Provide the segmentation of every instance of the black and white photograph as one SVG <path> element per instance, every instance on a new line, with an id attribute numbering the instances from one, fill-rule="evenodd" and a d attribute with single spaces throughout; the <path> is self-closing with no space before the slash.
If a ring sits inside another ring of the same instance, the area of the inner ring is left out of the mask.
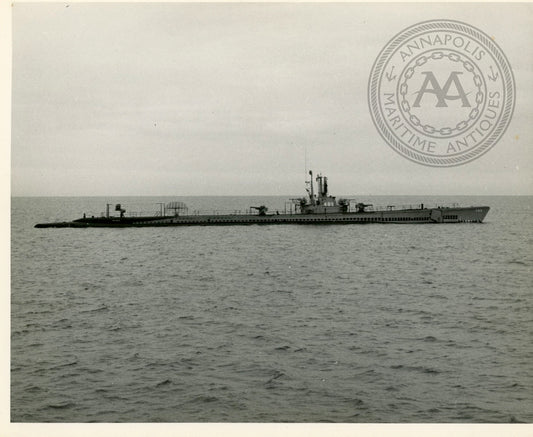
<path id="1" fill-rule="evenodd" d="M 3 5 L 8 100 L 5 128 L 6 235 L 4 397 L 2 436 L 140 435 L 378 435 L 484 435 L 497 429 L 509 436 L 533 435 L 533 3 L 456 3 L 40 2 L 15 2 Z"/>

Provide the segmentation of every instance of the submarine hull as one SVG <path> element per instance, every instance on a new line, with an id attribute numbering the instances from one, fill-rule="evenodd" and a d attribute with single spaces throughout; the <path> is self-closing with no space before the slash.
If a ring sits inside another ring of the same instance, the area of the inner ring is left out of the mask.
<path id="1" fill-rule="evenodd" d="M 406 223 L 482 223 L 490 208 L 486 206 L 470 207 L 411 209 L 404 210 L 356 212 L 326 214 L 281 214 L 259 215 L 192 215 L 165 217 L 158 216 L 136 217 L 107 217 L 83 218 L 68 222 L 41 223 L 34 226 L 38 228 L 54 228 L 119 227 L 176 226 L 254 225 L 259 224 L 333 224 Z"/>

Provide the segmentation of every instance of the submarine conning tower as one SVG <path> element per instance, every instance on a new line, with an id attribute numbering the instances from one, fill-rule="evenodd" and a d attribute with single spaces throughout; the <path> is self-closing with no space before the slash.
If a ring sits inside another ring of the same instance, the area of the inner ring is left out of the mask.
<path id="1" fill-rule="evenodd" d="M 313 172 L 309 170 L 310 180 L 306 182 L 309 186 L 307 190 L 309 197 L 309 203 L 301 204 L 301 212 L 304 214 L 330 214 L 343 212 L 347 212 L 347 206 L 345 203 L 339 204 L 334 196 L 330 196 L 328 192 L 328 178 L 319 173 L 316 177 L 317 189 L 317 193 L 315 194 L 313 182 Z"/>

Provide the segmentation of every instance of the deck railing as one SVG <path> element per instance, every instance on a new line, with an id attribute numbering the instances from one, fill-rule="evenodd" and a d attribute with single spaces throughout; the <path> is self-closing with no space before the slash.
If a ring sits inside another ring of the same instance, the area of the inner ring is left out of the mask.
<path id="1" fill-rule="evenodd" d="M 390 205 L 370 205 L 364 208 L 366 212 L 379 212 L 405 210 L 412 210 L 441 208 L 442 209 L 455 208 L 459 206 L 457 203 L 447 204 L 427 204 Z M 185 210 L 179 212 L 179 216 L 219 215 L 258 215 L 257 209 L 249 209 L 214 210 L 210 209 L 200 210 Z M 124 215 L 126 217 L 156 216 L 167 217 L 171 217 L 175 214 L 169 211 L 163 212 L 159 210 L 153 211 L 126 211 Z M 296 215 L 300 214 L 299 209 L 287 208 L 279 210 L 268 210 L 267 215 L 284 214 Z M 350 203 L 348 212 L 352 213 L 357 211 L 356 203 Z M 106 212 L 100 212 L 99 217 L 106 217 Z M 109 216 L 119 216 L 116 212 L 112 211 Z M 86 214 L 87 218 L 92 215 Z"/>
<path id="2" fill-rule="evenodd" d="M 459 206 L 458 203 L 446 204 L 428 204 L 424 203 L 422 204 L 394 205 L 372 205 L 365 208 L 365 211 L 372 212 L 392 211 L 413 209 L 411 210 L 424 209 L 430 209 L 439 208 L 443 209 L 450 208 L 455 208 Z M 353 204 L 349 211 L 352 212 Z"/>

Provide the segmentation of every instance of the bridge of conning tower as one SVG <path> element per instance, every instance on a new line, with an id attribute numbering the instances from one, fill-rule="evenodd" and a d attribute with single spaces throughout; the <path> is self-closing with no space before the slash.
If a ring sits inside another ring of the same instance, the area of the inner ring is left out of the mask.
<path id="1" fill-rule="evenodd" d="M 309 170 L 310 180 L 306 182 L 310 187 L 306 189 L 309 195 L 309 203 L 302 199 L 303 200 L 300 205 L 302 213 L 307 214 L 313 213 L 320 214 L 347 212 L 348 208 L 347 202 L 343 201 L 337 202 L 335 197 L 328 194 L 328 181 L 327 177 L 320 174 L 316 176 L 317 188 L 317 193 L 314 192 L 313 179 L 313 172 Z"/>

